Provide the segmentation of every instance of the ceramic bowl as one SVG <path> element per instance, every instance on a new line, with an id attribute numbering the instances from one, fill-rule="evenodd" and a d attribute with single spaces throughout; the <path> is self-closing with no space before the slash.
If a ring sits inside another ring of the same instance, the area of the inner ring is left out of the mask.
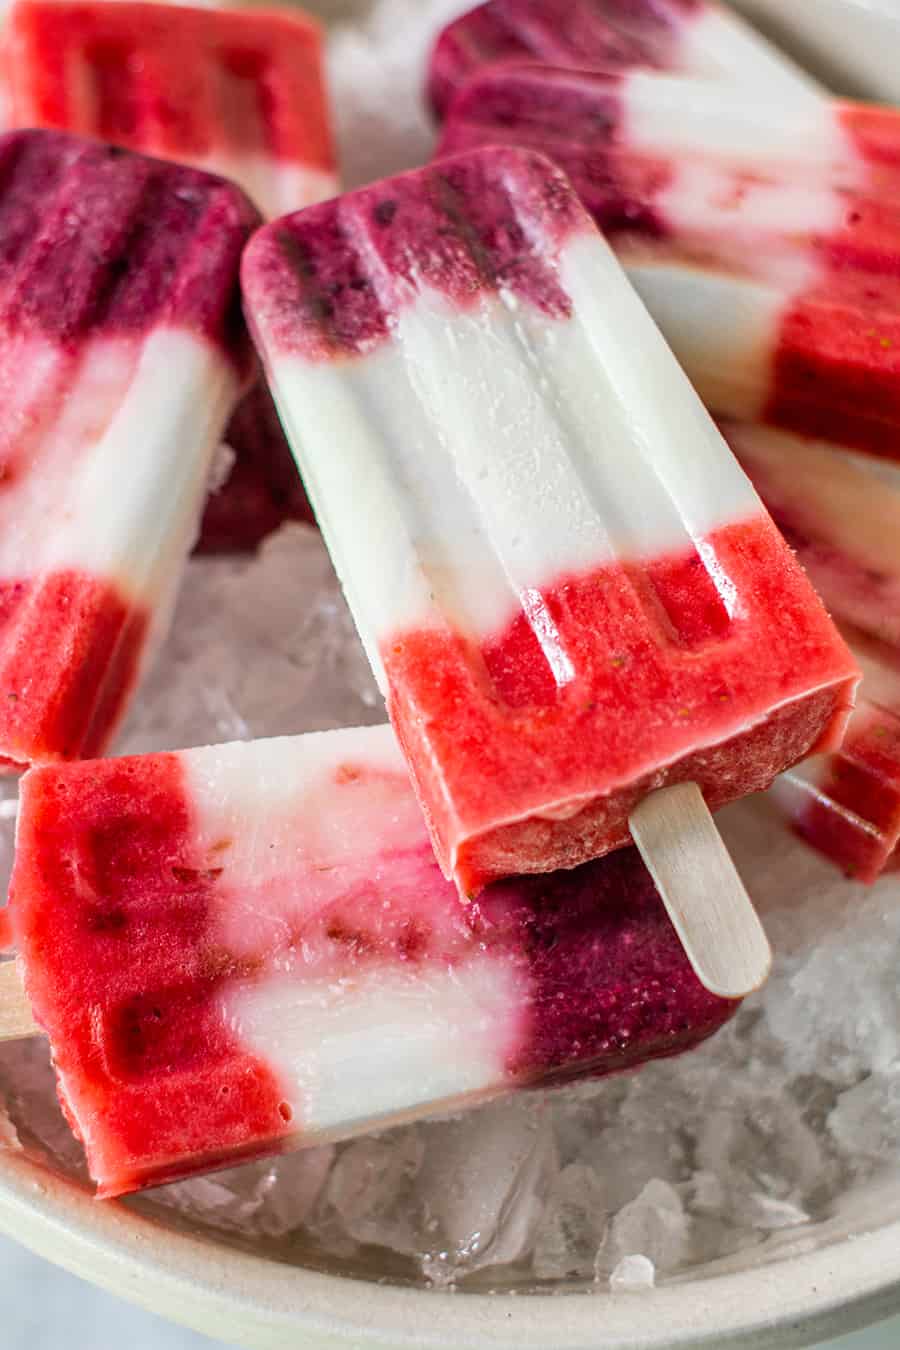
<path id="1" fill-rule="evenodd" d="M 350 1268 L 324 1261 L 296 1244 L 254 1244 L 186 1220 L 151 1196 L 129 1203 L 99 1203 L 92 1198 L 74 1159 L 68 1173 L 17 1146 L 0 1147 L 0 1228 L 45 1257 L 123 1297 L 229 1343 L 264 1350 L 344 1350 L 359 1347 L 471 1350 L 660 1350 L 799 1347 L 867 1325 L 900 1310 L 900 1182 L 846 1191 L 829 1221 L 798 1233 L 777 1235 L 752 1252 L 681 1276 L 649 1292 L 613 1295 L 571 1285 L 547 1295 L 522 1288 L 485 1292 L 440 1293 L 395 1281 L 374 1262 Z M 343 17 L 364 10 L 368 0 L 318 0 L 320 14 Z M 812 8 L 811 0 L 794 0 L 795 9 Z M 900 0 L 876 0 L 882 6 L 900 6 Z"/>

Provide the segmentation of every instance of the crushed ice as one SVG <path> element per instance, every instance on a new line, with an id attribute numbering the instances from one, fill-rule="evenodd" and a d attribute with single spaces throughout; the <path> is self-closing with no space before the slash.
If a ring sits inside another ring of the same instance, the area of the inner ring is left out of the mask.
<path id="1" fill-rule="evenodd" d="M 888 1173 L 900 1145 L 900 896 L 896 879 L 869 890 L 849 883 L 784 833 L 766 803 L 745 803 L 724 813 L 726 834 L 779 952 L 774 978 L 719 1037 L 688 1057 L 649 1066 L 637 1075 L 499 1102 L 458 1118 L 434 1121 L 176 1184 L 154 1193 L 152 1203 L 245 1239 L 280 1241 L 283 1259 L 290 1260 L 298 1236 L 339 1260 L 374 1251 L 383 1264 L 443 1288 L 479 1278 L 507 1288 L 510 1280 L 550 1283 L 575 1277 L 624 1296 L 650 1289 L 658 1279 L 765 1244 L 781 1233 L 810 1234 L 850 1185 Z M 255 558 L 192 561 L 171 636 L 117 749 L 133 752 L 382 720 L 383 710 L 321 543 L 311 529 L 293 525 L 276 534 Z M 428 154 L 433 135 L 418 97 L 425 52 L 439 24 L 468 6 L 463 0 L 344 0 L 348 21 L 332 35 L 329 62 L 347 185 L 417 164 Z M 55 1104 L 46 1046 L 36 1041 L 0 1046 L 0 1146 L 36 1149 L 82 1177 L 81 1155 Z M 0 868 L 9 870 L 15 789 L 0 786 Z"/>
<path id="2" fill-rule="evenodd" d="M 728 841 L 761 909 L 780 956 L 770 985 L 712 1042 L 686 1058 L 650 1065 L 637 1075 L 501 1101 L 468 1113 L 182 1182 L 154 1193 L 151 1201 L 230 1234 L 282 1243 L 288 1260 L 299 1238 L 338 1261 L 373 1253 L 439 1288 L 478 1279 L 504 1287 L 510 1278 L 546 1282 L 574 1278 L 620 1294 L 635 1293 L 686 1269 L 763 1245 L 778 1235 L 810 1233 L 850 1183 L 877 1176 L 895 1158 L 900 1137 L 900 985 L 895 974 L 900 937 L 898 882 L 886 880 L 870 891 L 843 881 L 829 866 L 784 833 L 766 802 L 732 807 L 722 818 Z M 255 558 L 194 560 L 190 566 L 172 635 L 116 748 L 135 751 L 381 720 L 383 710 L 322 544 L 314 530 L 293 524 L 272 537 Z M 80 1152 L 55 1106 L 46 1046 L 36 1041 L 0 1046 L 1 1148 L 17 1140 L 83 1175 Z M 5 787 L 0 812 L 0 864 L 10 866 L 14 791 Z"/>

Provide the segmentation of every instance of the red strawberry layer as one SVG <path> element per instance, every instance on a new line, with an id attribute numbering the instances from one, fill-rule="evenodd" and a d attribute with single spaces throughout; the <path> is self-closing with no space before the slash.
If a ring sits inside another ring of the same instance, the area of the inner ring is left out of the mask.
<path id="1" fill-rule="evenodd" d="M 559 688 L 524 616 L 481 646 L 447 630 L 401 632 L 382 646 L 392 720 L 431 813 L 430 823 L 441 862 L 472 895 L 497 876 L 571 866 L 628 842 L 628 813 L 647 792 L 668 782 L 697 780 L 713 807 L 764 787 L 785 767 L 839 739 L 852 692 L 852 663 L 820 606 L 810 604 L 810 586 L 769 519 L 760 517 L 716 531 L 707 542 L 706 563 L 696 554 L 607 568 L 542 588 L 542 599 L 575 677 Z"/>

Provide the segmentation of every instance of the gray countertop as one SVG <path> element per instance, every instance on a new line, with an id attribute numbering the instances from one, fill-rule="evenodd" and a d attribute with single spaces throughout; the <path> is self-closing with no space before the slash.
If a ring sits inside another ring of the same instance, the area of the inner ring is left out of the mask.
<path id="1" fill-rule="evenodd" d="M 224 1344 L 172 1325 L 72 1277 L 0 1235 L 0 1306 L 3 1310 L 1 1350 L 124 1350 L 217 1350 L 227 1350 Z M 828 1343 L 819 1350 L 897 1350 L 900 1345 L 900 1319 L 869 1331 Z"/>

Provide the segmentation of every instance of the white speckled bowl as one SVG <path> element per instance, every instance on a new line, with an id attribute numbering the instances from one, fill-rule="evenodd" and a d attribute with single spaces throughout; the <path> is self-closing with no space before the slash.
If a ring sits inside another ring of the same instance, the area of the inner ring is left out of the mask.
<path id="1" fill-rule="evenodd" d="M 533 1350 L 664 1350 L 799 1347 L 873 1323 L 900 1310 L 900 1221 L 885 1216 L 900 1213 L 900 1189 L 851 1195 L 836 1218 L 797 1240 L 772 1244 L 764 1258 L 707 1268 L 701 1276 L 684 1277 L 650 1293 L 613 1296 L 572 1292 L 568 1295 L 440 1294 L 378 1282 L 378 1272 L 349 1278 L 334 1270 L 314 1270 L 248 1251 L 220 1236 L 174 1229 L 157 1218 L 136 1214 L 120 1203 L 96 1203 L 81 1186 L 13 1153 L 0 1154 L 0 1224 L 10 1235 L 69 1270 L 147 1308 L 210 1334 L 255 1350 L 284 1350 L 288 1346 L 314 1350 L 351 1350 L 356 1347 Z"/>
<path id="2" fill-rule="evenodd" d="M 76 1175 L 61 1175 L 22 1152 L 0 1146 L 0 1227 L 27 1246 L 78 1275 L 161 1314 L 232 1343 L 264 1350 L 382 1347 L 531 1350 L 664 1350 L 799 1347 L 864 1326 L 900 1311 L 900 1181 L 846 1193 L 829 1222 L 791 1234 L 774 1235 L 764 1247 L 678 1278 L 649 1293 L 612 1295 L 572 1288 L 553 1295 L 504 1292 L 443 1294 L 390 1282 L 377 1267 L 350 1270 L 305 1260 L 302 1248 L 257 1247 L 189 1222 L 147 1197 L 131 1205 L 95 1202 Z M 793 0 L 794 9 L 847 5 L 900 8 L 900 0 Z M 342 16 L 365 9 L 369 0 L 320 0 L 309 7 Z M 783 0 L 734 0 L 742 6 L 775 12 Z"/>

